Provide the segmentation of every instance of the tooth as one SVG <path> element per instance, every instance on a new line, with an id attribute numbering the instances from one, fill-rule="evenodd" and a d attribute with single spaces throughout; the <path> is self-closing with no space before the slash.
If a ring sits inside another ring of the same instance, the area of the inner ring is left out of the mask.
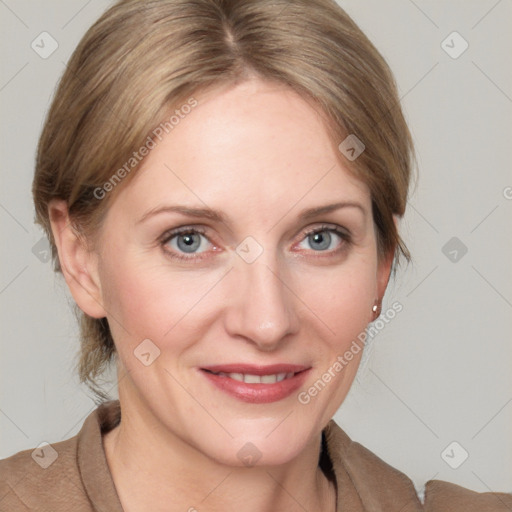
<path id="1" fill-rule="evenodd" d="M 231 373 L 228 375 L 231 379 L 242 382 L 244 381 L 244 377 L 243 374 L 239 373 Z"/>
<path id="2" fill-rule="evenodd" d="M 295 374 L 292 372 L 286 374 L 286 379 L 292 378 Z"/>
<path id="3" fill-rule="evenodd" d="M 274 373 L 274 375 L 265 375 L 261 376 L 261 383 L 268 384 L 272 384 L 277 382 L 277 377 Z"/>
<path id="4" fill-rule="evenodd" d="M 216 374 L 223 377 L 227 377 L 228 375 L 228 374 L 224 372 L 220 372 Z"/>
<path id="5" fill-rule="evenodd" d="M 247 383 L 261 383 L 261 380 L 260 376 L 248 374 L 245 374 L 244 377 L 244 382 Z"/>
<path id="6" fill-rule="evenodd" d="M 280 382 L 286 378 L 287 374 L 285 373 L 279 373 L 278 375 L 277 373 L 276 380 L 278 382 Z"/>

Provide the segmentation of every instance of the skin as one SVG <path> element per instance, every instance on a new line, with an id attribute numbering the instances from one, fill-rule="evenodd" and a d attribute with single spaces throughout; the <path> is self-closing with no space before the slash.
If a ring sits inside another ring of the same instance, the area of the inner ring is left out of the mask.
<path id="1" fill-rule="evenodd" d="M 108 319 L 118 353 L 119 393 L 123 415 L 121 425 L 104 436 L 105 453 L 125 511 L 243 510 L 251 512 L 274 510 L 335 510 L 335 490 L 318 467 L 321 433 L 344 399 L 356 374 L 361 352 L 306 405 L 299 403 L 296 393 L 278 402 L 259 404 L 243 402 L 214 387 L 197 368 L 208 365 L 240 362 L 254 364 L 296 363 L 312 367 L 301 391 L 309 389 L 374 318 L 372 307 L 385 293 L 393 255 L 378 256 L 369 189 L 352 175 L 330 139 L 318 110 L 287 87 L 253 78 L 242 83 L 218 88 L 196 95 L 199 105 L 152 150 L 135 177 L 116 193 L 97 237 L 96 249 L 90 251 L 70 227 L 66 206 L 61 200 L 50 204 L 50 213 L 64 275 L 77 304 L 90 316 Z M 168 212 L 146 216 L 150 210 L 171 204 L 220 210 L 225 218 L 223 222 Z M 194 239 L 201 244 L 195 253 L 182 252 L 177 237 L 163 241 L 163 234 L 181 226 L 201 228 L 205 232 Z M 247 263 L 235 250 L 248 235 L 264 250 L 253 263 Z M 133 353 L 144 339 L 151 339 L 161 354 L 146 367 Z M 236 454 L 249 441 L 262 455 L 254 467 L 246 467 Z M 298 218 L 302 210 L 337 203 L 351 204 L 306 220 Z M 307 233 L 316 229 L 322 231 L 324 246 Z M 336 227 L 349 236 L 347 240 L 328 230 Z M 172 259 L 172 254 L 190 259 Z"/>

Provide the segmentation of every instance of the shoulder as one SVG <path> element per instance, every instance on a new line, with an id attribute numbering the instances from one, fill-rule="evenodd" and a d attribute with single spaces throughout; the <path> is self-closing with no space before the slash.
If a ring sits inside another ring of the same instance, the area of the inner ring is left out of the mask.
<path id="1" fill-rule="evenodd" d="M 512 509 L 512 494 L 493 492 L 479 493 L 454 484 L 442 481 L 433 480 L 428 482 L 425 487 L 425 501 L 424 508 L 425 512 L 439 512 L 443 511 L 464 512 L 510 512 Z"/>
<path id="2" fill-rule="evenodd" d="M 97 510 L 122 511 L 105 457 L 102 441 L 102 433 L 107 432 L 120 422 L 120 406 L 118 401 L 111 401 L 100 405 L 86 418 L 79 433 L 70 439 L 56 443 L 40 445 L 36 448 L 19 452 L 8 458 L 0 460 L 0 512 L 69 512 L 90 512 Z"/>
<path id="3" fill-rule="evenodd" d="M 424 504 L 419 501 L 412 481 L 403 473 L 388 464 L 362 445 L 354 441 L 332 420 L 324 431 L 329 453 L 337 480 L 345 478 L 353 486 L 361 503 L 361 510 L 384 511 L 397 509 L 406 512 L 418 511 L 435 512 L 512 512 L 512 494 L 492 492 L 486 493 L 479 493 L 448 482 L 432 480 L 425 485 Z"/>
<path id="4" fill-rule="evenodd" d="M 98 408 L 88 416 L 77 435 L 69 439 L 51 444 L 45 443 L 35 448 L 22 451 L 0 461 L 0 512 L 44 511 L 61 512 L 72 510 L 79 512 L 92 512 L 91 503 L 84 486 L 83 469 L 89 462 L 88 458 L 94 457 L 94 450 L 101 450 L 101 444 L 98 421 Z"/>
<path id="5" fill-rule="evenodd" d="M 392 510 L 400 510 L 404 512 L 419 512 L 423 510 L 412 481 L 403 473 L 386 463 L 372 452 L 360 444 L 351 440 L 349 436 L 332 420 L 324 431 L 329 454 L 336 477 L 338 489 L 341 493 L 340 500 L 343 504 L 344 493 L 352 491 L 360 503 L 359 510 L 385 511 Z"/>
<path id="6" fill-rule="evenodd" d="M 0 511 L 19 512 L 42 510 L 62 511 L 66 510 L 66 505 L 73 504 L 73 510 L 82 511 L 89 511 L 88 500 L 83 490 L 79 484 L 80 478 L 77 461 L 77 436 L 67 440 L 52 444 L 46 444 L 36 448 L 22 451 L 10 457 L 0 461 Z"/>

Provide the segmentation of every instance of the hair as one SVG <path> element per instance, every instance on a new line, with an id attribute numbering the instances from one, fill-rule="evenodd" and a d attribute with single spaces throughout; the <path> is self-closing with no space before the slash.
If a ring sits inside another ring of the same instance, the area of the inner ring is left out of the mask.
<path id="1" fill-rule="evenodd" d="M 158 125 L 169 129 L 169 114 L 180 104 L 192 104 L 192 95 L 216 86 L 240 82 L 252 76 L 286 85 L 315 105 L 326 121 L 332 142 L 337 146 L 350 134 L 364 143 L 364 151 L 351 162 L 339 151 L 339 157 L 370 189 L 379 256 L 394 253 L 396 264 L 400 255 L 409 260 L 409 253 L 398 233 L 393 217 L 404 215 L 414 154 L 412 139 L 402 112 L 394 78 L 386 62 L 366 36 L 334 0 L 121 0 L 108 9 L 87 32 L 72 55 L 58 86 L 39 141 L 33 189 L 37 222 L 43 227 L 49 239 L 55 270 L 61 269 L 49 219 L 48 204 L 53 199 L 65 199 L 73 227 L 92 241 L 116 192 L 133 177 L 140 162 L 134 159 L 134 151 L 150 143 Z M 100 398 L 107 398 L 96 381 L 113 359 L 115 347 L 106 318 L 95 319 L 79 311 L 81 348 L 77 367 L 80 379 Z M 108 196 L 104 192 L 116 185 L 115 177 L 123 181 Z"/>

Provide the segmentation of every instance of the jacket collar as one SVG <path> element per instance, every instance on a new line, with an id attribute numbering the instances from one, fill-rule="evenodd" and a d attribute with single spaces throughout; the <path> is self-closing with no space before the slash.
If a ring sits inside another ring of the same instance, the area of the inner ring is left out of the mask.
<path id="1" fill-rule="evenodd" d="M 322 433 L 322 451 L 319 463 L 326 475 L 334 481 L 337 492 L 337 511 L 366 512 L 387 512 L 391 510 L 399 510 L 403 512 L 420 512 L 422 508 L 411 481 L 405 475 L 388 465 L 360 444 L 352 441 L 349 437 L 332 419 Z M 119 400 L 102 403 L 98 408 L 87 417 L 78 436 L 77 455 L 79 470 L 87 493 L 96 512 L 123 512 L 107 462 L 102 440 L 102 435 L 117 426 L 121 420 L 121 410 Z"/>
<path id="2" fill-rule="evenodd" d="M 100 512 L 124 512 L 116 490 L 107 462 L 102 440 L 102 434 L 107 432 L 119 424 L 121 417 L 120 402 L 116 400 L 101 404 L 98 408 L 87 417 L 78 435 L 77 456 L 78 465 L 84 486 L 95 511 Z"/>

